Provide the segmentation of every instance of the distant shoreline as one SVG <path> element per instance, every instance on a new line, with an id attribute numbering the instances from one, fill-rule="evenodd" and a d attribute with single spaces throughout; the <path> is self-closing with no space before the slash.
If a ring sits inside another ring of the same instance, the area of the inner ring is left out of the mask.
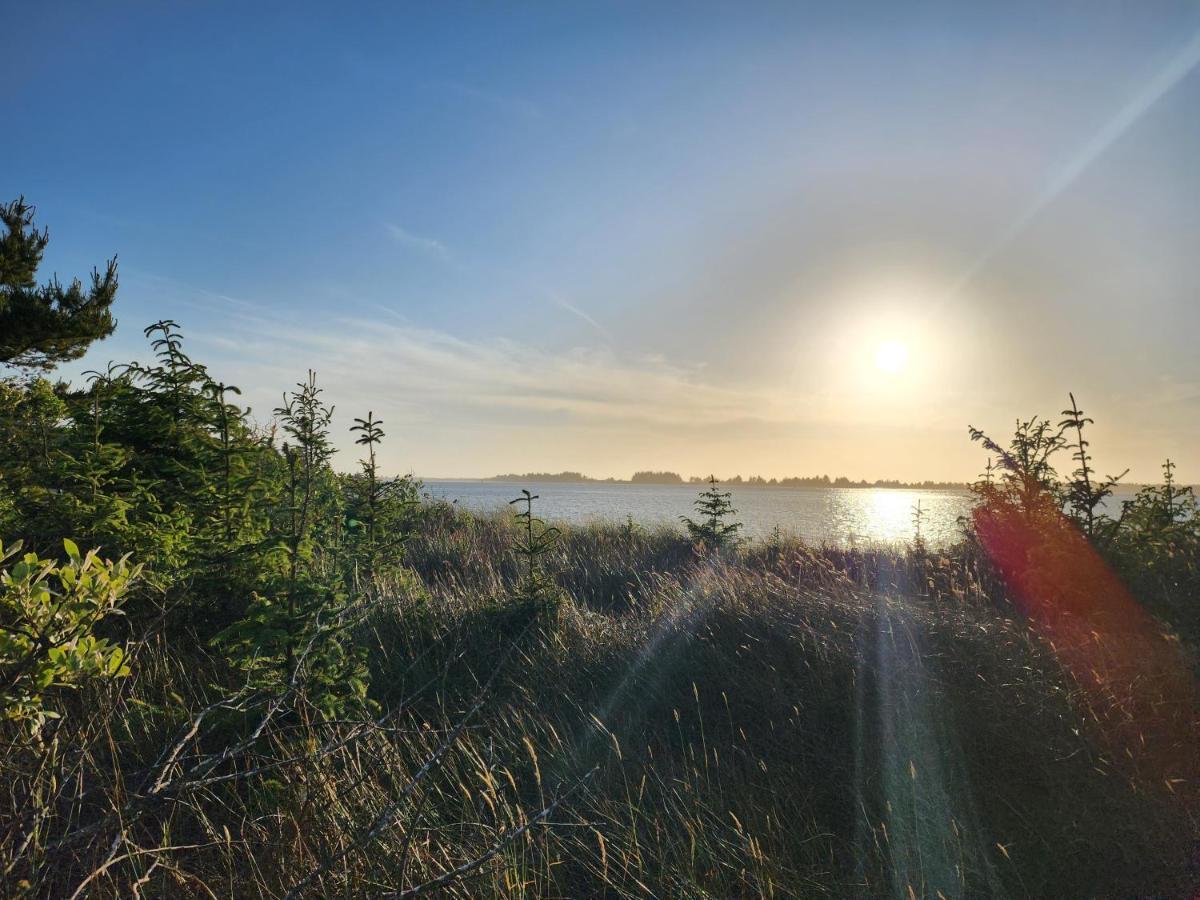
<path id="1" fill-rule="evenodd" d="M 902 482 L 897 480 L 855 481 L 842 477 L 830 479 L 826 476 L 803 478 L 766 479 L 756 476 L 744 479 L 736 476 L 727 480 L 718 479 L 718 484 L 730 488 L 746 488 L 825 489 L 834 488 L 855 489 L 938 490 L 967 491 L 971 485 L 961 482 Z M 694 486 L 706 484 L 709 479 L 696 476 L 661 477 L 660 473 L 654 473 L 655 477 L 634 477 L 629 479 L 607 478 L 595 478 L 577 473 L 514 473 L 484 477 L 463 478 L 443 477 L 422 479 L 429 482 L 473 482 L 544 483 L 619 485 Z"/>
<path id="2" fill-rule="evenodd" d="M 972 484 L 964 482 L 902 482 L 893 480 L 855 481 L 842 477 L 826 481 L 824 477 L 810 478 L 761 479 L 757 476 L 746 479 L 718 480 L 718 484 L 727 488 L 782 489 L 840 489 L 934 491 L 970 491 Z M 698 486 L 708 483 L 707 479 L 694 476 L 677 480 L 638 478 L 629 479 L 597 478 L 571 473 L 529 473 L 500 475 L 484 477 L 421 477 L 421 481 L 431 483 L 450 482 L 499 483 L 583 484 L 610 485 Z M 1150 485 L 1131 482 L 1118 486 L 1118 493 L 1136 492 Z"/>

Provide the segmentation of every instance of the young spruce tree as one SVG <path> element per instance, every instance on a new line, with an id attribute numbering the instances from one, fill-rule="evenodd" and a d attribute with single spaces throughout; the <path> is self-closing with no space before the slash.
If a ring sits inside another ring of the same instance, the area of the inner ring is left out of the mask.
<path id="1" fill-rule="evenodd" d="M 545 574 L 543 560 L 559 541 L 560 533 L 557 528 L 548 525 L 532 514 L 532 503 L 538 496 L 523 488 L 522 496 L 510 501 L 510 505 L 524 504 L 515 515 L 521 534 L 514 549 L 521 563 L 520 581 L 515 597 L 521 604 L 534 608 L 545 607 L 549 609 L 556 608 L 561 600 L 561 593 L 556 584 Z"/>
<path id="2" fill-rule="evenodd" d="M 323 402 L 314 371 L 274 410 L 287 440 L 280 449 L 285 463 L 285 507 L 279 524 L 277 545 L 284 558 L 284 570 L 269 593 L 253 595 L 246 617 L 218 634 L 215 640 L 250 677 L 253 687 L 276 692 L 294 685 L 314 708 L 333 718 L 354 709 L 371 706 L 367 698 L 368 675 L 363 649 L 353 643 L 351 609 L 340 574 L 320 556 L 321 533 L 318 526 L 341 517 L 334 507 L 333 474 L 328 464 L 333 452 L 328 430 L 334 409 Z"/>
<path id="3" fill-rule="evenodd" d="M 741 523 L 729 521 L 736 512 L 731 503 L 731 494 L 719 490 L 715 476 L 710 475 L 708 481 L 709 487 L 700 493 L 694 505 L 699 517 L 699 522 L 687 516 L 679 517 L 685 525 L 693 542 L 712 548 L 718 548 L 730 543 L 736 542 Z"/>
<path id="4" fill-rule="evenodd" d="M 1073 435 L 1066 440 L 1077 466 L 1065 487 L 1064 498 L 1067 513 L 1089 539 L 1095 539 L 1110 532 L 1115 524 L 1103 511 L 1105 501 L 1128 470 L 1115 477 L 1101 478 L 1096 474 L 1088 448 L 1090 443 L 1084 436 L 1085 425 L 1093 424 L 1093 419 L 1084 416 L 1075 399 L 1073 393 L 1069 393 L 1070 407 L 1062 411 L 1063 419 L 1059 424 L 1061 433 Z"/>

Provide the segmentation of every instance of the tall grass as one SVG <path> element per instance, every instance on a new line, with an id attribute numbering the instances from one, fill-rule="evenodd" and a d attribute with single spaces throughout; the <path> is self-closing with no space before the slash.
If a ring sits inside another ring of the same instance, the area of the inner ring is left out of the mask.
<path id="1" fill-rule="evenodd" d="M 378 719 L 331 720 L 229 681 L 228 669 L 193 647 L 184 652 L 150 637 L 133 651 L 133 677 L 61 697 L 57 722 L 33 745 L 5 726 L 0 821 L 5 894 L 125 896 L 439 895 L 580 897 L 889 896 L 1185 894 L 1193 884 L 1198 811 L 1193 786 L 1154 779 L 1139 762 L 1138 728 L 1134 710 L 1107 703 L 1058 664 L 1059 650 L 989 596 L 991 576 L 972 557 L 811 547 L 791 539 L 701 556 L 677 533 L 599 525 L 566 528 L 546 567 L 570 599 L 556 608 L 517 604 L 512 521 L 430 506 L 408 550 L 409 571 L 375 582 L 345 622 L 368 652 Z M 1200 747 L 1200 719 L 1193 699 L 1162 690 L 1155 709 L 1183 722 Z M 1103 667 L 1112 634 L 1092 636 L 1095 665 Z"/>

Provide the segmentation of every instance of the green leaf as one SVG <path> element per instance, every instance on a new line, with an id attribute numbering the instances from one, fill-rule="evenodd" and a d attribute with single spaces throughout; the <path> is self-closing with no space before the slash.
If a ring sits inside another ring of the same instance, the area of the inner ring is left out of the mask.
<path id="1" fill-rule="evenodd" d="M 114 648 L 111 653 L 107 661 L 106 668 L 107 673 L 111 676 L 117 676 L 123 668 L 123 654 L 120 648 Z"/>

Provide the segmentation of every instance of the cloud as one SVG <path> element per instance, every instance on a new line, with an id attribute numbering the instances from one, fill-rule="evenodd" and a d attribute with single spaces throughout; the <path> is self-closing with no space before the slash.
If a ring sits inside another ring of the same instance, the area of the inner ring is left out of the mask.
<path id="1" fill-rule="evenodd" d="M 524 98 L 504 95 L 481 89 L 471 85 L 455 82 L 440 82 L 429 86 L 443 90 L 486 107 L 499 114 L 529 121 L 543 119 L 543 113 L 540 107 Z"/>
<path id="2" fill-rule="evenodd" d="M 277 327 L 260 334 L 198 334 L 194 337 L 227 357 L 221 364 L 239 384 L 260 386 L 258 401 L 274 399 L 314 364 L 332 402 L 360 407 L 403 409 L 405 419 L 475 423 L 520 414 L 593 425 L 632 423 L 655 426 L 692 426 L 701 421 L 714 427 L 744 421 L 793 422 L 816 413 L 816 405 L 797 397 L 715 385 L 702 378 L 700 367 L 678 365 L 647 357 L 628 358 L 608 349 L 570 348 L 550 353 L 506 338 L 472 342 L 438 331 L 366 319 L 342 319 L 320 326 L 301 328 Z"/>
<path id="3" fill-rule="evenodd" d="M 548 296 L 551 303 L 571 313 L 593 328 L 607 340 L 611 340 L 613 335 L 590 315 L 569 301 L 564 297 L 554 292 L 549 292 Z"/>
<path id="4" fill-rule="evenodd" d="M 245 314 L 256 314 L 265 310 L 261 304 L 207 289 L 173 278 L 123 264 L 119 270 L 124 282 L 129 282 L 132 275 L 132 286 L 153 295 L 158 303 L 179 304 L 195 308 L 211 310 L 215 309 Z"/>
<path id="5" fill-rule="evenodd" d="M 426 256 L 443 262 L 449 261 L 451 257 L 448 248 L 438 240 L 411 232 L 394 223 L 384 223 L 385 230 L 392 239 L 402 246 L 420 253 Z"/>

